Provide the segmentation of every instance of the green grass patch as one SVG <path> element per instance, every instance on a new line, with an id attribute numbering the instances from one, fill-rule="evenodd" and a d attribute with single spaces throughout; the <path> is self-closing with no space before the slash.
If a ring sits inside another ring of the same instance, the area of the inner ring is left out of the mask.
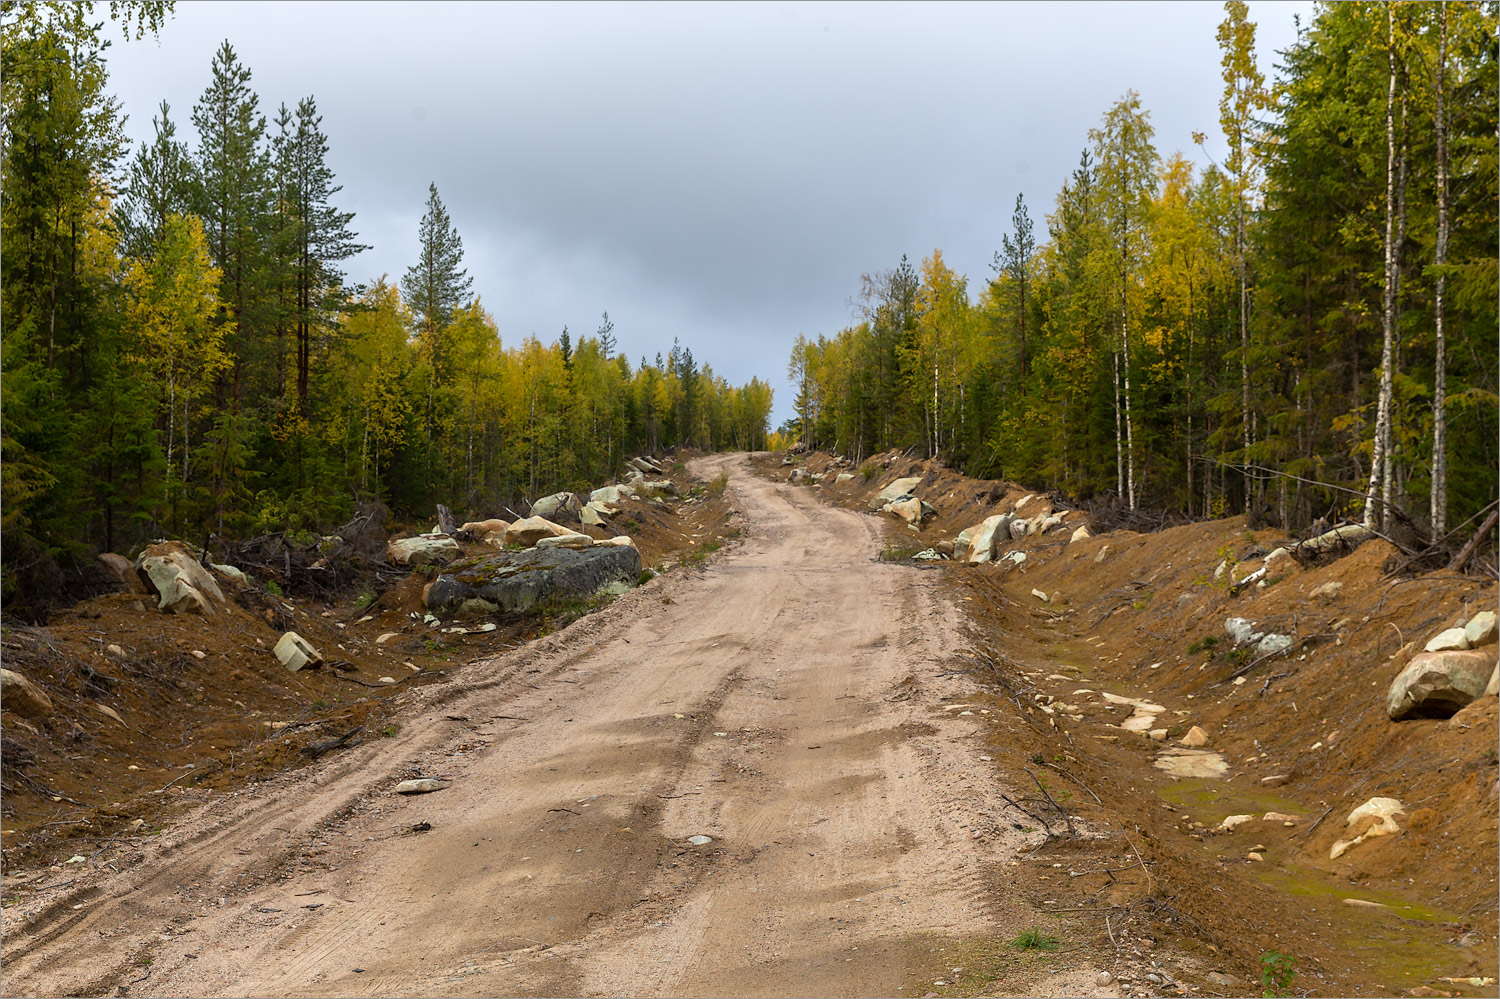
<path id="1" fill-rule="evenodd" d="M 1025 930 L 1009 942 L 1011 947 L 1021 950 L 1056 951 L 1060 946 L 1060 939 L 1053 935 L 1048 934 L 1036 927 Z"/>

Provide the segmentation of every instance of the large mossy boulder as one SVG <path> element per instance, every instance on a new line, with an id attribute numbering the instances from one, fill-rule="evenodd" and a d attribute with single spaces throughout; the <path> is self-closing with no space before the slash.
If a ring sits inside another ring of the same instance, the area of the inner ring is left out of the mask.
<path id="1" fill-rule="evenodd" d="M 426 588 L 426 606 L 436 614 L 452 612 L 471 600 L 479 600 L 505 611 L 525 611 L 539 604 L 574 599 L 587 599 L 604 592 L 622 592 L 637 583 L 643 567 L 637 549 L 627 545 L 598 545 L 583 549 L 552 547 L 505 553 L 450 569 Z"/>

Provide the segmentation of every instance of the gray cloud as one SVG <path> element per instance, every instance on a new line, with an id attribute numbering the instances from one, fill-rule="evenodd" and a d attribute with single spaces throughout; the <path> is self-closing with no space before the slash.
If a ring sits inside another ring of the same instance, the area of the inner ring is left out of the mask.
<path id="1" fill-rule="evenodd" d="M 777 421 L 790 414 L 790 393 L 783 385 L 787 348 L 797 332 L 832 334 L 851 320 L 848 303 L 862 272 L 892 267 L 905 252 L 915 263 L 937 246 L 977 291 L 1020 191 L 1039 223 L 1103 111 L 1129 87 L 1140 91 L 1163 153 L 1191 149 L 1191 130 L 1217 134 L 1219 3 L 922 5 L 241 4 L 182 1 L 159 41 L 116 45 L 110 52 L 112 89 L 123 99 L 133 139 L 146 138 L 157 101 L 168 99 L 181 126 L 206 83 L 213 51 L 227 37 L 250 68 L 265 111 L 313 93 L 324 116 L 335 170 L 369 251 L 349 263 L 355 281 L 402 274 L 413 258 L 427 183 L 435 181 L 465 242 L 467 267 L 508 344 L 532 333 L 551 341 L 564 325 L 589 333 L 607 308 L 632 359 L 666 350 L 676 336 L 733 382 L 759 375 L 778 386 Z M 1310 3 L 1253 3 L 1263 70 L 1293 38 L 1292 13 L 1310 17 Z"/>

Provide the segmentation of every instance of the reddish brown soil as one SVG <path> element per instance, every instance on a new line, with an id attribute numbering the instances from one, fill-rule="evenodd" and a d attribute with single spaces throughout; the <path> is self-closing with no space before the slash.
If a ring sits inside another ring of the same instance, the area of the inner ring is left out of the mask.
<path id="1" fill-rule="evenodd" d="M 447 633 L 446 627 L 473 627 L 481 621 L 444 621 L 441 628 L 423 624 L 422 590 L 435 570 L 370 574 L 336 602 L 276 596 L 264 587 L 222 583 L 230 604 L 211 617 L 162 613 L 144 592 L 111 593 L 54 613 L 40 628 L 7 622 L 0 643 L 6 668 L 20 672 L 48 692 L 58 711 L 42 721 L 0 710 L 4 800 L 0 811 L 5 905 L 73 877 L 67 858 L 81 855 L 97 866 L 103 846 L 159 833 L 185 807 L 308 763 L 307 746 L 360 729 L 349 744 L 390 736 L 400 728 L 389 701 L 407 688 L 443 680 L 456 666 L 518 646 L 591 610 L 591 603 L 497 618 L 498 630 L 474 634 Z M 682 494 L 669 502 L 629 501 L 611 521 L 616 530 L 587 528 L 596 538 L 629 533 L 641 552 L 643 565 L 662 569 L 697 561 L 736 530 L 722 494 L 691 478 L 678 460 L 668 474 Z M 270 651 L 287 630 L 296 630 L 338 666 L 288 673 Z M 494 551 L 483 543 L 464 546 L 466 557 Z M 378 645 L 377 637 L 394 632 L 398 636 Z"/>
<path id="2" fill-rule="evenodd" d="M 1275 530 L 1247 531 L 1243 518 L 1187 525 L 1145 535 L 1120 531 L 1069 544 L 1079 512 L 1061 529 L 1004 546 L 1028 554 L 1024 564 L 937 565 L 972 620 L 970 667 L 978 702 L 989 706 L 996 767 L 1035 772 L 1070 813 L 1106 836 L 1086 842 L 1068 835 L 1044 802 L 1030 804 L 1058 835 L 1030 866 L 1062 865 L 1061 873 L 1028 871 L 1009 885 L 1073 932 L 1137 965 L 1136 991 L 1161 991 L 1157 983 L 1140 980 L 1169 943 L 1176 979 L 1225 994 L 1259 993 L 1262 958 L 1280 953 L 1296 960 L 1292 991 L 1328 995 L 1493 995 L 1497 964 L 1497 701 L 1486 697 L 1450 718 L 1391 722 L 1384 711 L 1386 690 L 1416 645 L 1498 601 L 1494 579 L 1443 572 L 1403 574 L 1397 550 L 1379 539 L 1316 569 L 1278 562 L 1267 587 L 1232 593 L 1213 573 L 1227 555 L 1245 572 L 1287 538 Z M 969 480 L 938 464 L 887 454 L 866 463 L 872 477 L 823 455 L 761 461 L 763 473 L 785 480 L 797 466 L 826 476 L 812 491 L 862 510 L 883 485 L 900 476 L 923 475 L 916 492 L 939 509 L 919 533 L 887 514 L 888 557 L 925 549 L 1027 495 L 1011 484 Z M 1073 692 L 1090 689 L 1149 699 L 1168 708 L 1159 721 L 1172 745 L 1195 724 L 1230 764 L 1224 778 L 1175 779 L 1150 765 L 1163 745 L 1116 727 L 1133 710 Z M 1399 834 L 1370 840 L 1333 861 L 1328 856 L 1351 810 L 1373 796 L 1397 797 L 1406 807 Z M 1233 615 L 1299 640 L 1291 654 L 1260 661 L 1233 651 L 1222 626 Z M 1216 831 L 1223 817 L 1248 812 L 1258 817 L 1230 832 Z M 1081 707 L 1082 720 L 1040 708 L 1059 702 Z M 1258 818 L 1269 810 L 1298 816 L 1290 827 Z M 1311 591 L 1331 580 L 1344 584 L 1334 596 L 1314 598 Z M 1233 975 L 1239 987 L 1204 981 L 1207 971 Z M 833 484 L 839 471 L 856 472 L 853 482 Z M 1480 987 L 1443 979 L 1490 978 Z M 1346 903 L 1350 898 L 1383 903 L 1381 908 Z"/>

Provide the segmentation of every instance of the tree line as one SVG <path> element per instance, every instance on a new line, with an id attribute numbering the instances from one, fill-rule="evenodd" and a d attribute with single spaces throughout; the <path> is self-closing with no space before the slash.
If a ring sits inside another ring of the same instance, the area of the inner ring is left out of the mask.
<path id="1" fill-rule="evenodd" d="M 163 534 L 196 540 L 328 527 L 346 520 L 358 503 L 379 500 L 408 515 L 428 515 L 436 502 L 486 517 L 546 491 L 588 488 L 614 475 L 628 454 L 683 445 L 711 449 L 764 447 L 772 399 L 767 383 L 732 386 L 675 341 L 667 356 L 633 363 L 621 353 L 607 312 L 596 331 L 504 344 L 463 266 L 462 242 L 435 186 L 429 188 L 417 260 L 399 281 L 348 282 L 344 264 L 364 249 L 328 161 L 329 144 L 314 97 L 263 111 L 247 68 L 227 40 L 213 56 L 207 85 L 183 129 L 165 101 L 156 111 L 153 138 L 132 151 L 124 135 L 122 107 L 107 91 L 108 21 L 93 19 L 94 5 L 3 2 L 0 6 L 0 82 L 4 121 L 0 134 L 0 323 L 4 327 L 0 432 L 5 597 L 32 597 L 57 585 L 61 567 L 99 550 L 123 550 Z M 114 25 L 131 41 L 160 29 L 173 6 L 150 0 L 109 5 Z"/>
<path id="2" fill-rule="evenodd" d="M 1148 112 L 1130 91 L 1106 111 L 1045 218 L 1046 236 L 1038 240 L 1029 208 L 1020 197 L 989 274 L 976 290 L 935 251 L 914 268 L 908 261 L 861 279 L 862 321 L 832 336 L 798 337 L 788 366 L 797 406 L 790 432 L 857 458 L 894 446 L 941 457 L 972 474 L 1005 477 L 1084 498 L 1114 496 L 1127 511 L 1146 506 L 1206 517 L 1238 512 L 1296 529 L 1322 517 L 1348 517 L 1413 539 L 1439 540 L 1493 509 L 1497 490 L 1497 80 L 1495 3 L 1352 3 L 1322 4 L 1281 59 L 1272 85 L 1259 68 L 1245 4 L 1230 0 L 1217 35 L 1222 57 L 1221 125 L 1229 152 L 1201 170 L 1180 153 L 1161 156 Z"/>

